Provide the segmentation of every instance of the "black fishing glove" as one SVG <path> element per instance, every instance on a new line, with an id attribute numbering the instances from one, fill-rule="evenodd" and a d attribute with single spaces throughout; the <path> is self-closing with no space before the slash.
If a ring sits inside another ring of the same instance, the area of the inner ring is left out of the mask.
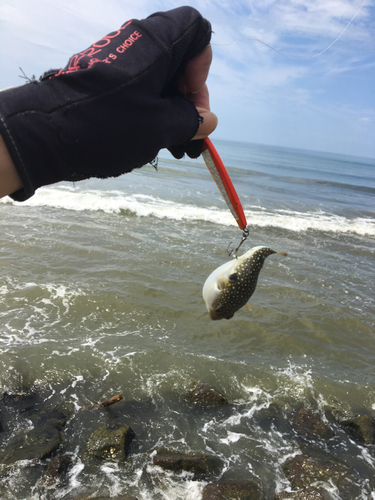
<path id="1" fill-rule="evenodd" d="M 201 120 L 194 104 L 178 92 L 177 84 L 188 62 L 208 45 L 211 35 L 211 26 L 194 8 L 182 7 L 168 12 L 155 14 L 142 21 L 132 20 L 126 23 L 117 31 L 109 34 L 83 52 L 74 55 L 64 69 L 50 71 L 44 74 L 39 81 L 33 81 L 23 86 L 0 92 L 0 130 L 24 187 L 12 195 L 15 200 L 22 201 L 32 196 L 38 187 L 60 181 L 76 181 L 92 177 L 106 178 L 128 172 L 153 160 L 161 148 L 168 148 L 179 158 L 185 151 L 195 157 L 200 155 L 200 141 L 190 141 L 197 131 Z"/>

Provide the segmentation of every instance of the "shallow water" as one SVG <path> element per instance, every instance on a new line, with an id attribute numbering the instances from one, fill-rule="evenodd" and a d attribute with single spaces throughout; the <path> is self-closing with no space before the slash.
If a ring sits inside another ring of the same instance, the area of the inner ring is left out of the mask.
<path id="1" fill-rule="evenodd" d="M 3 272 L 0 287 L 0 392 L 37 391 L 49 406 L 69 408 L 70 419 L 65 430 L 69 443 L 64 445 L 75 466 L 52 494 L 63 499 L 82 493 L 118 494 L 128 492 L 142 499 L 198 499 L 206 483 L 163 473 L 153 466 L 149 455 L 157 446 L 218 455 L 225 461 L 224 477 L 258 480 L 267 499 L 289 487 L 280 465 L 300 450 L 294 434 L 263 426 L 259 413 L 274 403 L 280 405 L 287 420 L 302 404 L 325 419 L 324 409 L 329 405 L 349 416 L 364 412 L 375 417 L 375 331 L 374 327 L 375 245 L 375 161 L 286 149 L 215 141 L 242 201 L 251 233 L 243 251 L 260 244 L 288 253 L 288 257 L 270 256 L 266 261 L 251 301 L 252 312 L 242 308 L 230 321 L 210 322 L 201 294 L 203 283 L 211 271 L 229 259 L 225 250 L 230 242 L 238 244 L 242 237 L 204 165 L 199 161 L 177 161 L 166 156 L 159 159 L 159 172 L 150 167 L 108 182 L 95 180 L 40 189 L 28 203 L 14 204 L 8 198 L 0 202 L 0 260 Z M 129 411 L 129 424 L 137 435 L 125 466 L 107 463 L 95 469 L 83 465 L 79 456 L 96 420 L 107 424 L 115 418 L 116 404 L 109 411 L 81 409 L 122 391 L 125 401 L 137 401 L 141 407 Z M 353 468 L 351 479 L 343 490 L 327 484 L 333 498 L 374 498 L 371 474 L 375 467 L 375 450 L 353 443 L 337 424 L 329 451 Z M 41 464 L 20 463 L 0 478 L 0 490 L 5 487 L 4 499 L 40 498 Z M 181 396 L 193 381 L 204 382 L 225 394 L 233 404 L 230 409 L 213 411 L 189 407 Z M 17 427 L 1 432 L 3 449 Z"/>

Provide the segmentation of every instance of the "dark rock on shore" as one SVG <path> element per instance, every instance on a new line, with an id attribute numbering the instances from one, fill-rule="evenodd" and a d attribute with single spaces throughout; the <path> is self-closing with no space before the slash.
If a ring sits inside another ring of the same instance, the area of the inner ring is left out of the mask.
<path id="1" fill-rule="evenodd" d="M 271 403 L 269 406 L 258 411 L 254 417 L 259 423 L 262 429 L 269 431 L 271 427 L 275 427 L 279 432 L 288 434 L 292 435 L 292 426 L 289 420 L 285 415 L 284 417 L 283 408 L 279 404 L 275 403 Z"/>
<path id="2" fill-rule="evenodd" d="M 185 397 L 189 404 L 198 404 L 204 406 L 212 407 L 216 407 L 225 405 L 229 405 L 228 399 L 217 391 L 209 387 L 203 383 L 198 383 L 193 387 Z"/>
<path id="3" fill-rule="evenodd" d="M 50 411 L 52 412 L 39 413 L 31 417 L 32 420 L 36 426 L 52 425 L 57 429 L 61 431 L 65 425 L 67 421 L 67 416 L 61 412 L 55 411 Z"/>
<path id="4" fill-rule="evenodd" d="M 341 465 L 346 468 L 346 465 L 342 462 L 338 460 L 329 452 L 319 446 L 315 446 L 308 441 L 300 439 L 298 442 L 299 447 L 302 454 L 307 456 L 313 461 L 323 465 L 333 465 L 331 464 Z"/>
<path id="5" fill-rule="evenodd" d="M 62 437 L 60 432 L 53 426 L 43 426 L 42 428 L 38 427 L 26 432 L 22 431 L 17 434 L 8 444 L 5 449 L 2 461 L 5 464 L 10 464 L 22 460 L 27 460 L 38 459 L 42 460 L 51 456 L 58 448 L 62 442 Z"/>
<path id="6" fill-rule="evenodd" d="M 19 484 L 27 493 L 22 492 L 22 498 L 26 498 L 31 484 L 40 498 L 54 498 L 54 494 L 70 482 L 69 468 L 78 461 L 77 448 L 84 464 L 86 477 L 97 473 L 105 461 L 118 463 L 122 475 L 142 465 L 142 480 L 149 490 L 170 486 L 170 479 L 177 484 L 186 480 L 186 474 L 179 474 L 185 471 L 189 473 L 189 479 L 213 482 L 204 485 L 202 500 L 264 500 L 261 487 L 254 481 L 236 480 L 235 468 L 231 468 L 222 478 L 224 463 L 218 456 L 192 453 L 181 453 L 162 448 L 153 452 L 156 442 L 169 442 L 163 426 L 156 426 L 163 420 L 166 407 L 178 416 L 182 411 L 189 417 L 187 423 L 193 430 L 192 422 L 227 422 L 228 413 L 242 415 L 241 422 L 229 426 L 233 431 L 251 436 L 259 427 L 267 433 L 277 430 L 284 442 L 299 446 L 301 454 L 285 462 L 282 468 L 294 491 L 275 494 L 274 484 L 267 484 L 267 478 L 263 477 L 266 498 L 275 495 L 273 500 L 327 500 L 331 498 L 326 490 L 318 488 L 316 482 L 334 482 L 343 498 L 357 498 L 359 489 L 365 484 L 366 494 L 374 488 L 374 466 L 353 455 L 362 446 L 356 446 L 353 441 L 370 446 L 375 444 L 375 420 L 370 410 L 364 410 L 368 415 L 357 416 L 332 408 L 325 410 L 329 426 L 317 415 L 295 402 L 284 404 L 278 400 L 248 417 L 240 403 L 230 403 L 225 396 L 203 384 L 195 384 L 183 401 L 180 393 L 172 392 L 167 403 L 158 405 L 151 400 L 137 401 L 116 400 L 116 404 L 85 407 L 78 411 L 65 402 L 54 401 L 35 392 L 16 395 L 5 394 L 0 400 L 0 497 L 9 498 L 9 485 L 15 484 L 15 471 L 21 474 Z M 130 494 L 111 497 L 104 496 L 108 490 L 104 486 L 99 490 L 91 483 L 76 491 L 92 491 L 73 500 L 137 500 Z M 150 453 L 154 465 L 177 475 L 149 472 Z M 346 461 L 346 451 L 351 469 L 338 460 L 335 455 Z M 26 465 L 15 463 L 26 458 L 34 460 Z M 135 436 L 132 428 L 137 432 L 137 440 L 131 443 Z M 367 452 L 373 455 L 372 446 Z M 132 457 L 125 462 L 131 451 Z"/>
<path id="7" fill-rule="evenodd" d="M 178 472 L 186 471 L 194 474 L 194 479 L 202 479 L 210 476 L 219 474 L 224 466 L 222 460 L 214 456 L 194 454 L 192 453 L 180 453 L 172 450 L 168 450 L 161 447 L 153 457 L 153 464 L 167 470 Z"/>
<path id="8" fill-rule="evenodd" d="M 325 416 L 330 423 L 334 423 L 335 424 L 344 420 L 345 419 L 345 415 L 343 411 L 339 408 L 337 408 L 333 406 L 327 406 L 324 408 L 324 412 Z"/>
<path id="9" fill-rule="evenodd" d="M 87 444 L 82 456 L 82 461 L 89 461 L 95 459 L 110 461 L 124 461 L 129 453 L 129 447 L 135 435 L 132 429 L 127 425 L 125 424 L 119 427 L 117 426 L 110 428 L 106 428 L 102 426 L 98 427 L 91 435 L 88 440 Z"/>
<path id="10" fill-rule="evenodd" d="M 42 476 L 38 485 L 38 493 L 41 498 L 51 498 L 48 494 L 48 490 L 52 487 L 57 487 L 59 481 L 61 481 L 68 471 L 73 464 L 71 456 L 67 455 L 57 455 L 51 459 L 43 476 Z"/>
<path id="11" fill-rule="evenodd" d="M 234 481 L 225 481 L 221 482 L 216 482 L 210 483 L 203 489 L 202 500 L 261 500 L 261 490 L 257 483 L 253 481 L 236 482 Z"/>
<path id="12" fill-rule="evenodd" d="M 51 461 L 48 465 L 45 477 L 46 479 L 46 483 L 50 484 L 56 481 L 64 474 L 65 474 L 72 465 L 72 458 L 68 455 L 56 455 Z"/>
<path id="13" fill-rule="evenodd" d="M 325 481 L 327 482 L 331 480 L 335 483 L 339 482 L 347 476 L 348 472 L 348 468 L 343 463 L 336 461 L 332 456 L 332 461 L 326 461 L 313 459 L 306 455 L 300 454 L 288 460 L 282 464 L 282 468 L 292 487 L 296 489 L 301 488 L 306 488 L 316 481 Z"/>
<path id="14" fill-rule="evenodd" d="M 295 492 L 286 492 L 280 493 L 275 495 L 274 500 L 325 500 L 329 498 L 325 495 L 323 490 L 319 488 L 312 487 L 306 489 Z"/>
<path id="15" fill-rule="evenodd" d="M 11 464 L 20 460 L 33 459 L 43 460 L 51 456 L 59 447 L 62 443 L 63 439 L 62 430 L 67 420 L 67 416 L 61 412 L 53 410 L 49 411 L 45 408 L 41 394 L 35 391 L 31 391 L 17 394 L 11 394 L 5 393 L 0 401 L 0 413 L 3 425 L 3 430 L 2 437 L 5 442 L 11 436 L 11 438 L 4 447 L 0 462 L 7 465 Z M 16 432 L 16 429 L 24 429 Z M 32 423 L 30 427 L 30 419 Z"/>
<path id="16" fill-rule="evenodd" d="M 10 440 L 5 448 L 1 462 L 8 465 L 21 460 L 28 460 L 37 459 L 42 460 L 51 456 L 59 447 L 63 440 L 61 431 L 66 422 L 67 418 L 65 415 L 59 412 L 49 412 L 47 413 L 39 413 L 33 414 L 31 418 L 34 422 L 34 427 L 29 430 L 24 430 L 19 432 Z"/>
<path id="17" fill-rule="evenodd" d="M 12 394 L 4 393 L 1 401 L 1 405 L 5 408 L 9 407 L 14 411 L 18 413 L 25 413 L 33 411 L 38 411 L 39 407 L 42 403 L 41 399 L 39 394 L 35 392 L 27 392 L 23 393 L 17 394 Z"/>
<path id="18" fill-rule="evenodd" d="M 347 433 L 357 442 L 361 444 L 368 445 L 375 445 L 375 419 L 370 417 L 366 415 L 363 415 L 358 417 L 342 422 L 342 425 Z"/>
<path id="19" fill-rule="evenodd" d="M 101 411 L 104 411 L 115 419 L 123 419 L 125 418 L 129 421 L 142 423 L 143 424 L 147 421 L 151 420 L 155 418 L 155 413 L 156 409 L 154 403 L 150 400 L 141 401 L 133 400 L 128 400 L 124 398 L 117 403 L 109 407 L 103 407 L 97 408 Z"/>
<path id="20" fill-rule="evenodd" d="M 301 408 L 294 416 L 292 420 L 296 431 L 302 436 L 309 439 L 313 439 L 317 438 L 319 439 L 328 440 L 334 437 L 334 433 L 320 418 L 305 408 Z"/>

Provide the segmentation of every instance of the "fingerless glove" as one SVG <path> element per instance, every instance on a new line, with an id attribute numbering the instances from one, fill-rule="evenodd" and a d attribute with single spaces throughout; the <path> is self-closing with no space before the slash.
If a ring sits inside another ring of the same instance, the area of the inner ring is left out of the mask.
<path id="1" fill-rule="evenodd" d="M 0 92 L 0 131 L 23 183 L 23 189 L 11 195 L 15 200 L 22 201 L 32 196 L 38 187 L 60 181 L 76 181 L 92 177 L 106 178 L 128 172 L 153 160 L 161 148 L 169 148 L 178 158 L 185 151 L 196 157 L 200 152 L 199 145 L 190 140 L 196 133 L 201 119 L 193 103 L 178 92 L 177 85 L 187 63 L 208 45 L 211 35 L 211 25 L 194 8 L 183 7 L 163 13 L 157 13 L 142 21 L 132 20 L 122 25 L 120 29 L 107 35 L 84 51 L 73 56 L 65 68 L 47 72 L 37 81 L 33 81 L 22 86 Z"/>

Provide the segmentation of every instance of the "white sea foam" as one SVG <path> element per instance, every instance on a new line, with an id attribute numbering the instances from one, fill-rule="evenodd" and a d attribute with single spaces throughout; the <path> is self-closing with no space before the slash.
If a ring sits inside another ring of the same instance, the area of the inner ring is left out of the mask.
<path id="1" fill-rule="evenodd" d="M 238 441 L 242 438 L 248 439 L 248 435 L 247 437 L 245 434 L 233 432 L 228 430 L 227 433 L 227 437 L 225 438 L 220 439 L 220 440 L 223 444 L 227 444 L 230 445 L 237 442 Z"/>
<path id="2" fill-rule="evenodd" d="M 371 218 L 359 218 L 349 219 L 345 217 L 321 211 L 316 211 L 300 212 L 288 210 L 277 210 L 273 211 L 263 211 L 260 213 L 247 212 L 246 214 L 249 225 L 256 225 L 260 227 L 276 227 L 286 229 L 297 232 L 312 230 L 327 232 L 349 234 L 356 234 L 364 236 L 375 236 L 375 219 Z"/>
<path id="3" fill-rule="evenodd" d="M 149 217 L 164 218 L 173 220 L 204 221 L 227 226 L 235 226 L 236 222 L 226 207 L 222 209 L 211 206 L 204 207 L 172 201 L 145 194 L 126 194 L 117 190 L 107 191 L 93 190 L 81 191 L 77 189 L 60 186 L 56 187 L 41 188 L 32 198 L 21 204 L 12 201 L 8 198 L 0 200 L 3 203 L 14 203 L 15 205 L 37 207 L 47 207 L 77 211 L 99 211 L 116 214 L 128 211 L 139 217 Z M 268 227 L 274 227 L 299 232 L 312 230 L 335 233 L 350 234 L 356 234 L 364 236 L 375 236 L 375 218 L 367 217 L 359 217 L 350 219 L 343 216 L 318 210 L 303 212 L 279 209 L 271 210 L 256 206 L 244 206 L 246 215 L 249 226 Z"/>
<path id="4" fill-rule="evenodd" d="M 176 476 L 169 472 L 167 472 L 160 467 L 149 464 L 146 468 L 146 471 L 152 481 L 153 479 L 158 486 L 161 473 L 163 478 L 163 488 L 158 488 L 159 491 L 163 500 L 174 500 L 178 499 L 191 500 L 196 500 L 197 498 L 201 498 L 203 489 L 207 483 L 203 481 L 195 481 L 192 474 L 187 472 L 183 472 L 178 475 L 180 481 L 176 481 Z M 150 493 L 147 489 L 142 489 L 139 493 L 140 498 L 143 500 L 148 500 L 151 498 Z"/>

